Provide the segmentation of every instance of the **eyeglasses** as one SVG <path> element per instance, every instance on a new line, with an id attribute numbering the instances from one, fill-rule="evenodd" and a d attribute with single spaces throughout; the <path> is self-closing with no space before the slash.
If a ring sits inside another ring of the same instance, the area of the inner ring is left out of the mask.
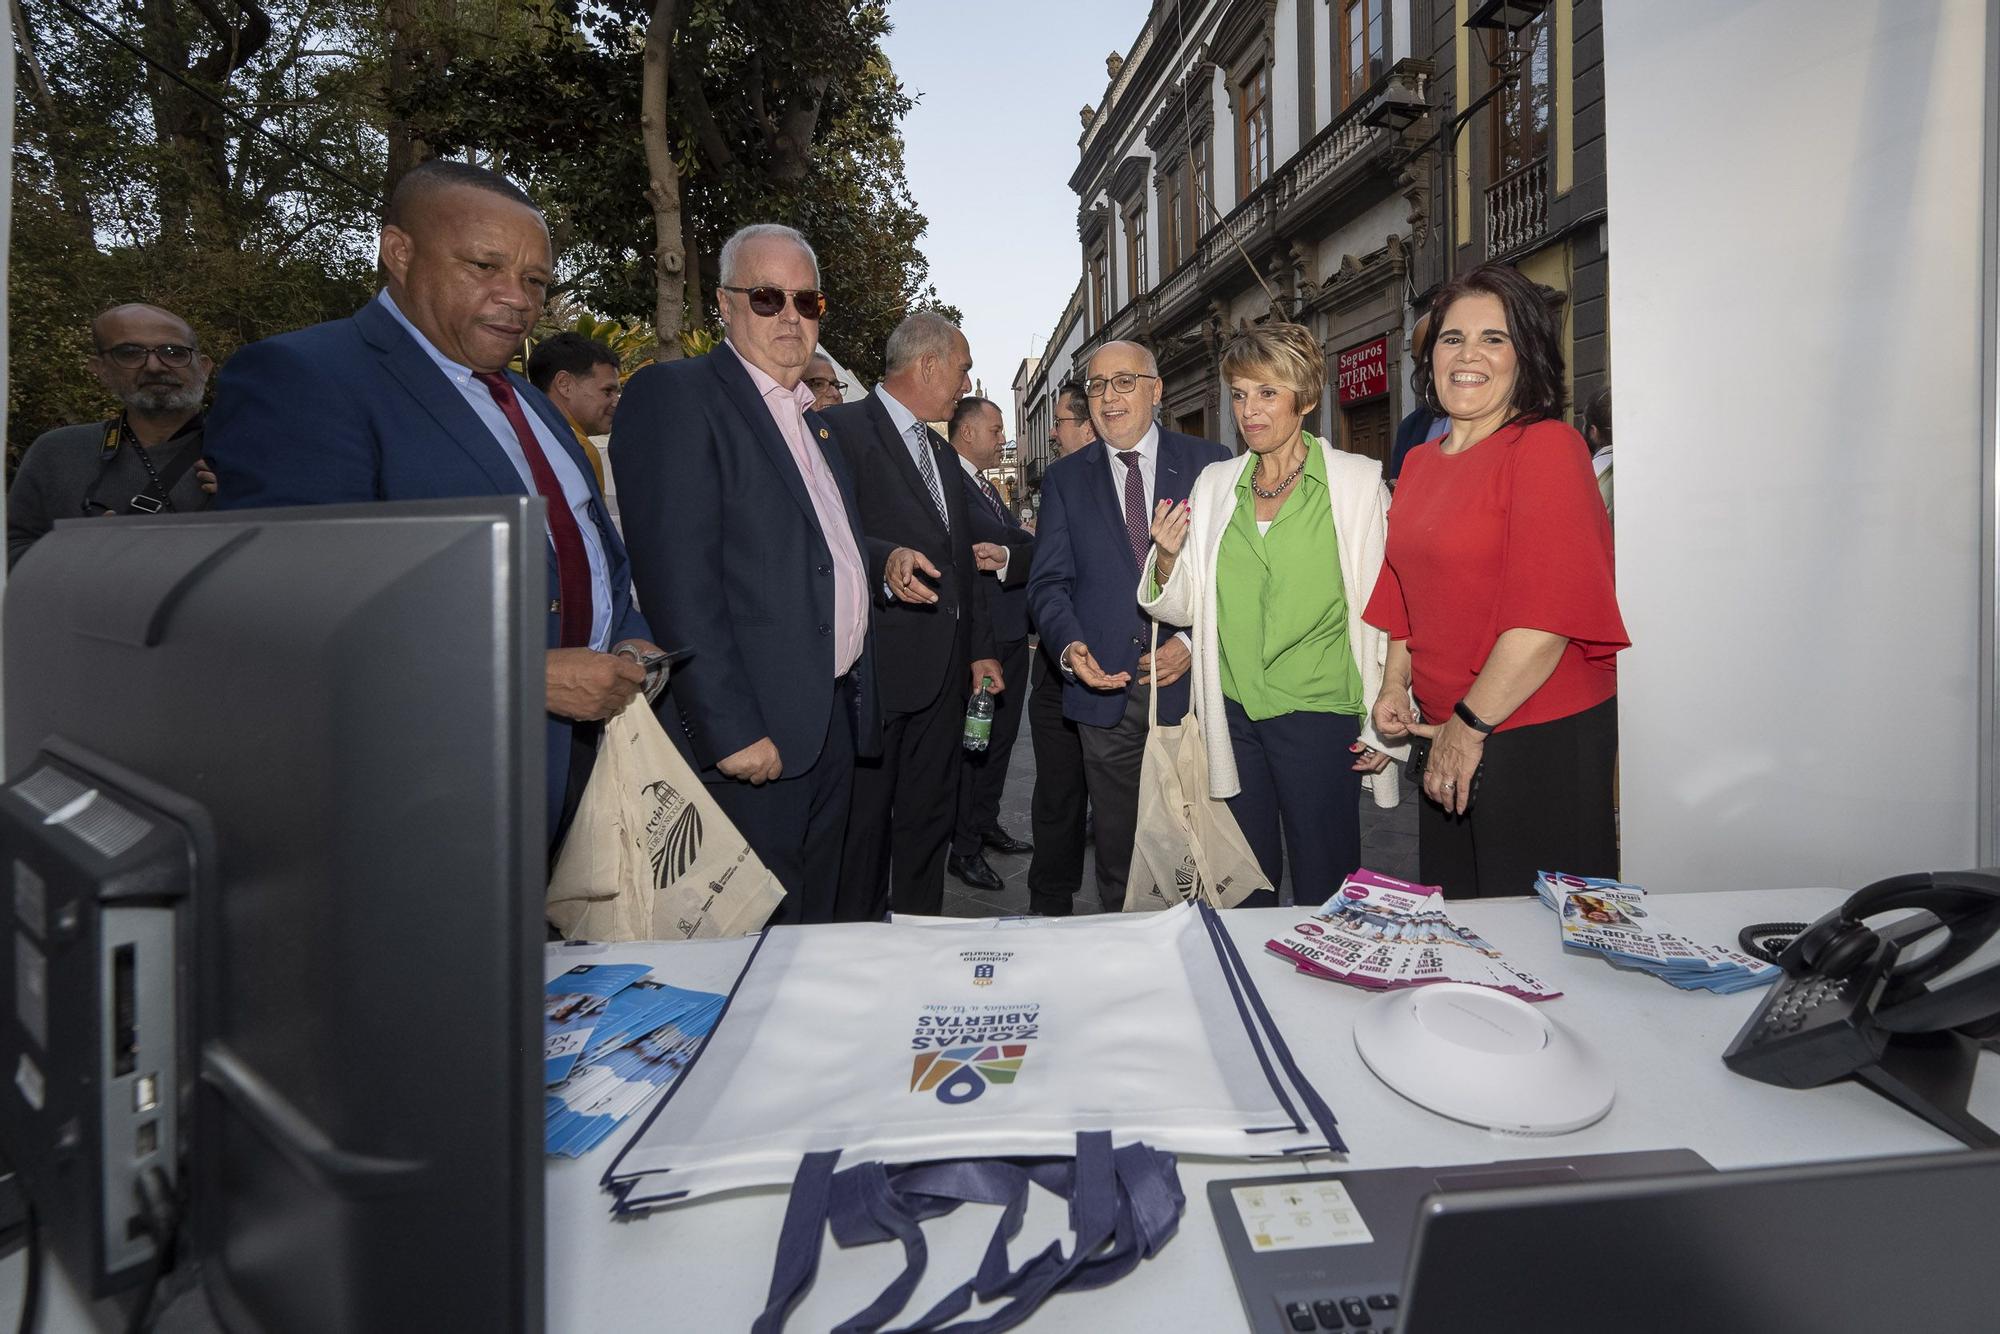
<path id="1" fill-rule="evenodd" d="M 746 294 L 751 311 L 760 316 L 771 317 L 780 313 L 788 296 L 800 317 L 816 321 L 822 318 L 827 308 L 827 300 L 824 292 L 816 289 L 807 289 L 794 291 L 774 286 L 743 287 L 724 285 L 719 290 Z"/>
<path id="2" fill-rule="evenodd" d="M 1093 377 L 1086 380 L 1083 387 L 1087 397 L 1094 398 L 1102 397 L 1108 387 L 1121 395 L 1132 393 L 1141 379 L 1160 380 L 1160 376 L 1136 373 L 1122 373 L 1107 377 Z"/>
<path id="3" fill-rule="evenodd" d="M 815 393 L 822 393 L 830 389 L 837 391 L 844 394 L 849 387 L 847 383 L 833 378 L 810 376 L 804 378 L 804 383 L 813 389 Z"/>
<path id="4" fill-rule="evenodd" d="M 151 346 L 126 343 L 96 350 L 98 355 L 125 369 L 138 369 L 145 365 L 149 357 L 155 357 L 167 368 L 183 368 L 189 365 L 196 354 L 196 348 L 187 345 L 171 344 Z"/>
<path id="5" fill-rule="evenodd" d="M 1088 424 L 1088 418 L 1083 418 L 1057 415 L 1054 419 L 1055 422 L 1081 425 Z"/>

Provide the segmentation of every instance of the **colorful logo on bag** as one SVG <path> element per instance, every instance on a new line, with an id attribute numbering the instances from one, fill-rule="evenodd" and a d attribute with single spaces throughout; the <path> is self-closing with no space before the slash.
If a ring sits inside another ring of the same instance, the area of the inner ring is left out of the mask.
<path id="1" fill-rule="evenodd" d="M 991 985 L 994 975 L 994 964 L 981 964 L 974 967 L 974 985 L 987 986 Z"/>
<path id="2" fill-rule="evenodd" d="M 655 808 L 648 819 L 645 835 L 648 854 L 654 869 L 656 888 L 664 888 L 680 879 L 699 856 L 703 837 L 703 829 L 699 809 L 667 782 L 657 781 L 645 786 L 644 795 L 655 801 Z"/>
<path id="3" fill-rule="evenodd" d="M 968 1103 L 980 1097 L 991 1084 L 1011 1084 L 1016 1080 L 1028 1048 L 1027 1042 L 965 1046 L 920 1053 L 915 1057 L 910 1088 L 912 1092 L 934 1092 L 939 1101 L 951 1105 Z"/>

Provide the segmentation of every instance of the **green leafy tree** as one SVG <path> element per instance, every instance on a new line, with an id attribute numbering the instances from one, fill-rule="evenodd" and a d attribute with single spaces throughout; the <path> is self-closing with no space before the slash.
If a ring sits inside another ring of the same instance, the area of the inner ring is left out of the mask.
<path id="1" fill-rule="evenodd" d="M 456 58 L 439 77 L 426 80 L 394 109 L 440 152 L 479 147 L 491 152 L 547 207 L 563 261 L 562 279 L 587 305 L 616 317 L 654 322 L 664 356 L 676 355 L 680 331 L 711 316 L 720 245 L 735 228 L 753 221 L 783 221 L 802 230 L 818 251 L 831 307 L 821 335 L 855 370 L 874 379 L 889 329 L 913 306 L 938 304 L 920 244 L 926 223 L 907 190 L 898 125 L 912 104 L 879 47 L 889 25 L 884 0 L 686 0 L 663 5 L 619 0 L 603 8 L 557 12 L 522 41 L 474 59 Z M 647 38 L 664 18 L 672 22 L 666 94 L 673 183 L 651 169 L 641 136 Z M 662 245 L 655 181 L 678 192 L 682 291 L 678 310 L 660 308 Z"/>

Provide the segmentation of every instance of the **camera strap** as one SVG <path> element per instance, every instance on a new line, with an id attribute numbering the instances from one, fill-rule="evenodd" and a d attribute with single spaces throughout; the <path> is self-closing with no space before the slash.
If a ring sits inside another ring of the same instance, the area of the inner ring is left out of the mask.
<path id="1" fill-rule="evenodd" d="M 205 418 L 198 414 L 167 443 L 195 436 L 162 470 L 156 466 L 150 452 L 142 445 L 135 445 L 136 452 L 148 476 L 148 486 L 128 499 L 123 508 L 98 500 L 97 494 L 130 432 L 128 418 L 122 414 L 105 424 L 97 473 L 81 502 L 84 513 L 140 513 L 153 514 L 176 509 L 170 498 L 171 491 L 200 457 L 202 444 L 199 435 Z"/>

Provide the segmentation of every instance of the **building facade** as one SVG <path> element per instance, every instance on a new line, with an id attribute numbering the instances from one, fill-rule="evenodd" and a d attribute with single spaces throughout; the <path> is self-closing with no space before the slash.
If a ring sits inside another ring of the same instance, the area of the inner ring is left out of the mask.
<path id="1" fill-rule="evenodd" d="M 1019 435 L 1031 490 L 1046 463 L 1053 396 L 1106 340 L 1133 339 L 1151 347 L 1161 364 L 1165 425 L 1239 448 L 1219 362 L 1233 333 L 1272 318 L 1301 322 L 1321 340 L 1328 382 L 1307 428 L 1345 449 L 1387 460 L 1396 421 L 1415 405 L 1407 340 L 1411 325 L 1441 281 L 1491 258 L 1511 261 L 1561 295 L 1574 390 L 1585 399 L 1607 375 L 1600 0 L 1158 0 L 1129 52 L 1107 59 L 1108 83 L 1097 103 L 1083 107 L 1079 162 L 1068 183 L 1077 196 L 1082 278 L 1022 391 Z"/>
<path id="2" fill-rule="evenodd" d="M 1606 217 L 1602 0 L 1494 3 L 1489 0 L 1417 0 L 1423 57 L 1436 70 L 1427 133 L 1456 129 L 1450 152 L 1435 146 L 1412 165 L 1423 189 L 1415 200 L 1415 291 L 1424 302 L 1447 275 L 1493 261 L 1510 263 L 1554 293 L 1561 309 L 1573 421 L 1610 376 L 1608 227 Z M 1486 104 L 1468 116 L 1460 111 L 1484 96 Z M 1515 75 L 1511 87 L 1501 75 L 1511 67 Z M 1447 175 L 1456 185 L 1446 194 Z"/>

